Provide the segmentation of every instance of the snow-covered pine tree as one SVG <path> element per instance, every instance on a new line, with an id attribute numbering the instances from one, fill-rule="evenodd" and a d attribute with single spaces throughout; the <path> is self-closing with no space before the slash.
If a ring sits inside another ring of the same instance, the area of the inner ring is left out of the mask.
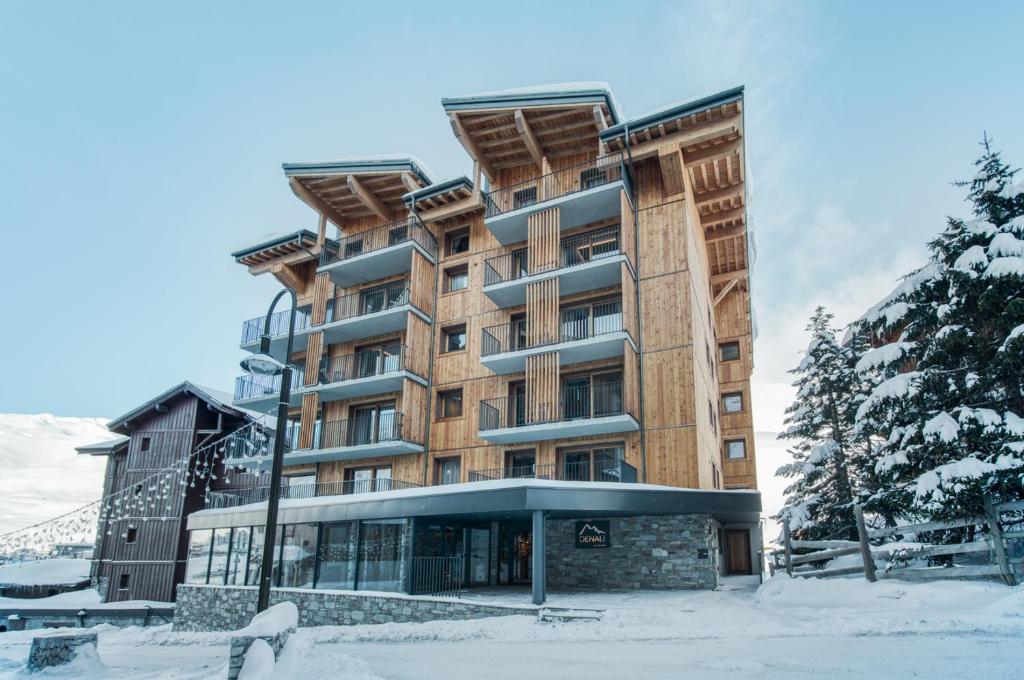
<path id="1" fill-rule="evenodd" d="M 907 276 L 898 288 L 858 322 L 856 331 L 868 333 L 875 347 L 861 357 L 857 369 L 873 376 L 877 386 L 857 410 L 858 431 L 879 441 L 876 469 L 883 483 L 872 500 L 879 505 L 902 509 L 904 516 L 936 519 L 982 515 L 986 496 L 997 502 L 1024 498 L 1024 248 L 1024 190 L 1013 182 L 1014 173 L 985 138 L 974 178 L 957 184 L 967 188 L 975 220 L 949 219 L 943 232 L 928 245 L 932 255 L 927 265 Z"/>
<path id="2" fill-rule="evenodd" d="M 858 440 L 854 431 L 856 409 L 865 396 L 860 388 L 860 379 L 854 368 L 852 350 L 837 343 L 832 314 L 818 306 L 807 328 L 813 335 L 799 367 L 789 372 L 797 376 L 794 384 L 798 389 L 796 401 L 786 409 L 786 423 L 790 427 L 778 437 L 796 442 L 790 450 L 795 462 L 780 467 L 776 475 L 795 480 L 786 488 L 786 502 L 778 517 L 788 521 L 795 536 L 807 540 L 830 538 L 857 540 L 853 506 L 857 492 L 855 463 L 863 460 L 863 442 Z"/>

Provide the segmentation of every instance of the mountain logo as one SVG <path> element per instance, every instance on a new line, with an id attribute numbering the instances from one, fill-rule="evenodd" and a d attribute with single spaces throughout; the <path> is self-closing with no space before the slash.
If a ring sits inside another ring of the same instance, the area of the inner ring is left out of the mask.
<path id="1" fill-rule="evenodd" d="M 575 547 L 582 549 L 607 548 L 610 547 L 610 522 L 607 520 L 576 521 L 576 534 Z"/>

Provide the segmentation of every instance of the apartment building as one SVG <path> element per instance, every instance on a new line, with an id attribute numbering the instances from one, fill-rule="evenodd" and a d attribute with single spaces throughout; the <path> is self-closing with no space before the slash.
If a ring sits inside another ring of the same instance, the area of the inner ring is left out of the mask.
<path id="1" fill-rule="evenodd" d="M 750 396 L 753 327 L 749 279 L 751 252 L 746 217 L 742 87 L 626 120 L 605 84 L 571 84 L 442 99 L 444 113 L 472 165 L 472 175 L 441 181 L 411 155 L 283 165 L 290 188 L 318 216 L 318 228 L 277 236 L 232 253 L 253 275 L 271 274 L 299 296 L 285 474 L 295 492 L 283 506 L 279 585 L 416 591 L 424 573 L 458 571 L 465 585 L 532 583 L 536 601 L 547 587 L 713 587 L 719 574 L 759 572 L 759 513 Z M 218 533 L 259 530 L 260 508 L 242 505 L 230 510 L 201 512 L 190 518 L 195 555 L 210 554 Z M 236 382 L 235 405 L 267 413 L 276 408 L 279 381 L 242 375 Z M 270 320 L 271 347 L 282 360 L 289 315 L 283 311 Z M 256 352 L 265 318 L 244 323 L 241 349 Z M 314 557 L 303 567 L 288 563 L 289 544 Z M 222 573 L 193 573 L 190 582 L 221 583 Z M 236 465 L 266 465 L 265 458 L 235 461 Z M 345 567 L 323 556 L 345 554 Z M 251 555 L 234 557 L 258 568 Z"/>

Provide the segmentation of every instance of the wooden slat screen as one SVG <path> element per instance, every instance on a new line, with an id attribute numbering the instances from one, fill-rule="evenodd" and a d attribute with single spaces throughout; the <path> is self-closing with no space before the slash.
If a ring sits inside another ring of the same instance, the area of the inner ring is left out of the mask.
<path id="1" fill-rule="evenodd" d="M 533 214 L 528 217 L 528 267 L 530 275 L 556 269 L 559 265 L 560 209 L 556 207 Z"/>
<path id="2" fill-rule="evenodd" d="M 549 422 L 558 418 L 559 412 L 559 353 L 555 351 L 536 355 L 528 357 L 526 363 L 526 422 Z"/>
<path id="3" fill-rule="evenodd" d="M 559 342 L 559 282 L 557 278 L 552 278 L 528 284 L 527 289 L 526 311 L 527 315 L 527 341 L 530 346 L 534 346 Z"/>

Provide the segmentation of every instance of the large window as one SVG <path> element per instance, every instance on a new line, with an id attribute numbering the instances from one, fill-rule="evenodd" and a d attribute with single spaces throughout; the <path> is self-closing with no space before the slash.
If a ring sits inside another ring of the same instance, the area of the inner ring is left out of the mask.
<path id="1" fill-rule="evenodd" d="M 563 308 L 560 313 L 561 321 L 561 338 L 563 342 L 580 340 L 607 333 L 616 332 L 623 330 L 621 300 L 605 300 L 576 306 Z"/>
<path id="2" fill-rule="evenodd" d="M 384 441 L 392 441 L 401 437 L 400 419 L 396 411 L 396 406 L 394 402 L 383 403 L 353 407 L 351 411 L 351 420 L 345 445 L 350 446 L 364 445 Z"/>
<path id="3" fill-rule="evenodd" d="M 342 493 L 364 493 L 376 491 L 385 491 L 391 489 L 392 473 L 391 465 L 373 467 L 351 468 L 345 469 L 345 483 Z"/>
<path id="4" fill-rule="evenodd" d="M 562 393 L 562 416 L 564 420 L 598 417 L 622 414 L 624 410 L 622 372 L 610 372 L 568 377 L 563 380 Z"/>
<path id="5" fill-rule="evenodd" d="M 282 480 L 283 490 L 283 497 L 292 499 L 301 498 L 309 498 L 315 496 L 316 482 L 316 475 L 314 474 L 290 475 L 284 476 Z"/>
<path id="6" fill-rule="evenodd" d="M 226 585 L 244 585 L 248 560 L 251 531 L 250 527 L 238 527 L 233 530 L 231 545 L 231 550 L 228 560 Z"/>
<path id="7" fill-rule="evenodd" d="M 360 522 L 360 534 L 358 577 L 358 589 L 363 590 L 386 591 L 401 591 L 401 569 L 404 553 L 404 520 L 377 520 Z"/>
<path id="8" fill-rule="evenodd" d="M 221 528 L 215 530 L 212 544 L 208 583 L 218 585 L 224 584 L 228 562 L 228 555 L 231 539 L 231 528 Z"/>
<path id="9" fill-rule="evenodd" d="M 621 481 L 622 467 L 621 463 L 623 459 L 624 449 L 623 445 L 605 445 L 600 447 L 567 449 L 559 451 L 561 462 L 561 478 L 566 481 L 603 481 L 616 482 Z"/>
<path id="10" fill-rule="evenodd" d="M 251 548 L 249 552 L 249 565 L 246 580 L 246 585 L 259 585 L 261 576 L 263 548 L 264 543 L 265 529 L 263 526 L 257 526 L 252 528 Z M 276 531 L 275 550 L 279 550 L 281 543 L 281 534 L 282 528 L 279 524 Z M 277 559 L 273 560 L 274 568 L 272 574 L 272 583 L 276 583 Z"/>
<path id="11" fill-rule="evenodd" d="M 278 582 L 281 587 L 304 588 L 313 588 L 317 542 L 318 524 L 291 524 L 284 526 Z"/>
<path id="12" fill-rule="evenodd" d="M 213 530 L 193 530 L 190 535 L 189 547 L 185 580 L 186 583 L 201 584 L 207 584 Z"/>
<path id="13" fill-rule="evenodd" d="M 355 588 L 356 560 L 356 538 L 355 523 L 328 524 L 323 527 L 322 540 L 319 550 L 320 567 L 316 588 L 323 589 L 351 590 Z"/>

